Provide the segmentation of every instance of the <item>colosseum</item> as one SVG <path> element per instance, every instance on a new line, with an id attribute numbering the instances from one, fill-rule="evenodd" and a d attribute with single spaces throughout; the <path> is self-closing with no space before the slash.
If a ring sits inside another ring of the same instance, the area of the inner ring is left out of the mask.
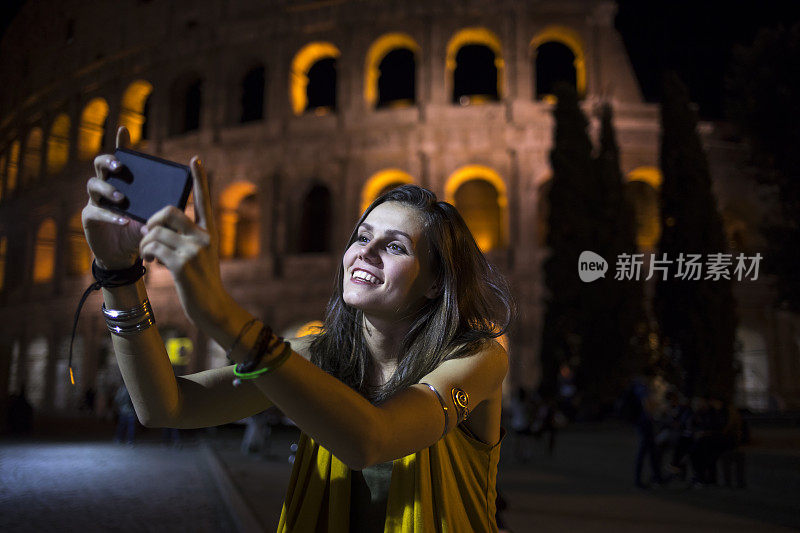
<path id="1" fill-rule="evenodd" d="M 554 82 L 573 83 L 591 120 L 590 133 L 597 136 L 596 108 L 602 101 L 613 104 L 623 172 L 636 202 L 639 246 L 651 251 L 658 241 L 659 135 L 658 106 L 644 101 L 620 35 L 614 27 L 616 4 L 606 0 L 517 1 L 509 0 L 245 0 L 89 2 L 45 0 L 25 3 L 10 25 L 0 47 L 0 315 L 0 400 L 22 389 L 38 411 L 69 414 L 77 411 L 87 389 L 96 389 L 98 406 L 120 378 L 96 292 L 87 300 L 74 344 L 74 387 L 66 370 L 75 306 L 90 281 L 91 256 L 79 221 L 94 156 L 114 149 L 116 125 L 128 126 L 135 149 L 184 163 L 199 153 L 209 171 L 219 230 L 223 280 L 236 300 L 289 336 L 321 320 L 345 239 L 364 206 L 386 188 L 405 182 L 423 185 L 459 208 L 487 257 L 510 277 L 522 314 L 506 340 L 512 360 L 511 385 L 535 386 L 539 378 L 538 356 L 542 311 L 541 261 L 544 256 Z M 799 321 L 772 308 L 768 279 L 736 285 L 743 371 L 739 400 L 754 409 L 766 409 L 769 395 L 797 405 L 800 395 Z M 732 247 L 752 251 L 759 241 L 754 228 L 762 210 L 752 185 L 736 172 L 741 148 L 727 140 L 716 123 L 700 124 Z M 156 317 L 177 373 L 226 364 L 222 349 L 185 319 L 167 271 L 153 263 L 146 278 Z"/>

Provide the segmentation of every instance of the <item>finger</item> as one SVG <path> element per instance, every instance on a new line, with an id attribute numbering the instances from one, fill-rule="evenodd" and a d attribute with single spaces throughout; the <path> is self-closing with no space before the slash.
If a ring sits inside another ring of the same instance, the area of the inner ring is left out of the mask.
<path id="1" fill-rule="evenodd" d="M 144 261 L 150 261 L 157 260 L 169 268 L 175 263 L 176 255 L 175 250 L 160 242 L 151 241 L 140 247 L 140 253 Z"/>
<path id="2" fill-rule="evenodd" d="M 128 148 L 131 143 L 129 130 L 124 126 L 120 126 L 117 131 L 116 140 L 116 148 Z"/>
<path id="3" fill-rule="evenodd" d="M 163 226 L 158 226 L 144 236 L 140 242 L 140 251 L 150 242 L 159 242 L 174 250 L 178 250 L 180 247 L 185 246 L 184 239 L 179 234 L 172 230 Z"/>
<path id="4" fill-rule="evenodd" d="M 215 222 L 213 216 L 207 176 L 203 164 L 198 156 L 194 156 L 191 161 L 190 165 L 193 177 L 193 194 L 195 211 L 195 215 L 198 226 L 207 230 L 211 236 L 216 235 Z"/>
<path id="5" fill-rule="evenodd" d="M 122 168 L 122 164 L 111 154 L 101 154 L 94 158 L 94 165 L 97 178 L 106 179 L 109 173 L 113 173 L 117 172 Z"/>
<path id="6" fill-rule="evenodd" d="M 98 204 L 101 198 L 103 198 L 114 203 L 119 203 L 126 197 L 111 184 L 96 177 L 88 179 L 87 186 L 87 191 L 93 203 Z"/>
<path id="7" fill-rule="evenodd" d="M 170 205 L 161 209 L 149 218 L 145 226 L 146 230 L 142 230 L 147 232 L 151 231 L 155 228 L 161 226 L 169 228 L 178 233 L 189 234 L 195 233 L 197 227 L 193 221 L 182 211 L 175 207 Z"/>
<path id="8" fill-rule="evenodd" d="M 114 224 L 123 226 L 131 222 L 130 219 L 94 205 L 87 205 L 82 212 L 82 221 L 85 226 L 97 222 Z"/>

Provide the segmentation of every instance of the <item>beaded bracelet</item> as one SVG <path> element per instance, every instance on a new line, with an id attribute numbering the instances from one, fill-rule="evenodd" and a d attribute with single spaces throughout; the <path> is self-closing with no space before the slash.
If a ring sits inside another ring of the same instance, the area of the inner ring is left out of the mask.
<path id="1" fill-rule="evenodd" d="M 291 347 L 289 343 L 283 340 L 284 347 L 280 354 L 272 360 L 267 362 L 267 365 L 257 370 L 249 372 L 239 372 L 238 365 L 234 368 L 233 372 L 236 377 L 233 381 L 233 386 L 239 386 L 242 379 L 253 379 L 265 374 L 272 372 L 278 368 L 288 360 L 292 353 Z"/>

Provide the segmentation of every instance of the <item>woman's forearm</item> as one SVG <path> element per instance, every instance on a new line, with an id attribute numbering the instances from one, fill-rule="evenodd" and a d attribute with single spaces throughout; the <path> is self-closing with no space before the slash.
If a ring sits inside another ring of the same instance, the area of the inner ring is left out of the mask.
<path id="1" fill-rule="evenodd" d="M 362 396 L 339 380 L 320 369 L 298 354 L 294 352 L 287 361 L 275 371 L 258 377 L 254 381 L 267 397 L 305 432 L 314 438 L 351 468 L 360 469 L 368 465 L 375 454 L 379 441 L 380 422 L 378 409 Z"/>
<path id="2" fill-rule="evenodd" d="M 174 418 L 180 407 L 180 396 L 174 373 L 161 336 L 156 324 L 142 331 L 129 335 L 111 334 L 113 346 L 116 354 L 118 364 L 138 417 L 141 423 L 146 426 L 156 426 L 165 425 Z M 103 294 L 106 308 L 114 310 L 126 310 L 140 305 L 147 297 L 144 283 L 141 279 L 134 284 L 113 288 L 103 288 Z"/>

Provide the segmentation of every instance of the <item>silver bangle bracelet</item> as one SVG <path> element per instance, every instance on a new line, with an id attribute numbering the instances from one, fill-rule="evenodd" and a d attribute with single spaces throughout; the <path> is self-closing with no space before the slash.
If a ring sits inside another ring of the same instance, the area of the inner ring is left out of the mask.
<path id="1" fill-rule="evenodd" d="M 131 308 L 122 310 L 108 309 L 103 302 L 101 306 L 102 312 L 106 320 L 119 321 L 126 321 L 139 318 L 145 315 L 149 312 L 152 312 L 149 299 L 145 298 L 145 300 L 138 306 Z"/>
<path id="2" fill-rule="evenodd" d="M 439 392 L 431 385 L 427 383 L 420 382 L 420 384 L 427 386 L 430 390 L 434 392 L 443 410 L 444 416 L 444 429 L 441 438 L 445 436 L 448 430 L 449 415 L 448 414 L 448 407 Z"/>
<path id="3" fill-rule="evenodd" d="M 148 313 L 143 320 L 133 324 L 127 325 L 121 325 L 113 323 L 107 320 L 106 323 L 108 329 L 113 333 L 122 336 L 130 335 L 147 329 L 156 323 L 152 314 Z"/>

